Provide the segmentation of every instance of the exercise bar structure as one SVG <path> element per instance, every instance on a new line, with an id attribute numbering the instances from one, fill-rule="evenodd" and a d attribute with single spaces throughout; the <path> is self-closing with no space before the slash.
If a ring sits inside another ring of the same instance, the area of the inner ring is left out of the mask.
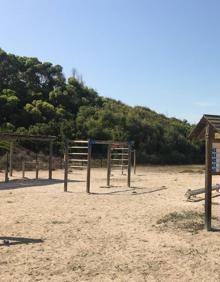
<path id="1" fill-rule="evenodd" d="M 128 142 L 127 144 L 118 142 L 117 143 L 109 144 L 108 147 L 107 169 L 107 186 L 110 187 L 111 170 L 116 169 L 121 169 L 122 174 L 124 173 L 124 169 L 127 169 L 127 183 L 128 187 L 130 187 L 131 165 L 131 148 L 132 144 Z"/>
<path id="2" fill-rule="evenodd" d="M 198 195 L 205 193 L 205 188 L 200 188 L 198 189 L 193 189 L 195 190 L 188 189 L 186 193 L 185 194 L 185 198 L 186 196 L 187 200 L 191 200 L 191 197 L 196 197 Z M 214 186 L 212 186 L 212 191 L 217 191 L 219 194 L 220 190 L 220 185 L 218 184 Z"/>
<path id="3" fill-rule="evenodd" d="M 220 175 L 220 116 L 216 115 L 204 115 L 200 121 L 190 134 L 189 138 L 194 139 L 205 140 L 205 227 L 208 232 L 212 230 L 211 220 L 212 216 L 212 192 L 215 188 L 212 185 L 212 175 Z"/>
<path id="4" fill-rule="evenodd" d="M 121 168 L 121 173 L 124 174 L 124 168 L 125 170 L 128 166 L 128 154 L 129 149 L 128 147 L 124 148 L 124 146 L 117 145 L 113 144 L 111 147 L 111 160 L 110 158 L 111 163 L 111 167 L 114 168 Z"/>
<path id="5" fill-rule="evenodd" d="M 64 191 L 67 192 L 68 178 L 68 173 L 73 172 L 71 171 L 80 169 L 81 170 L 86 169 L 87 171 L 87 183 L 86 190 L 88 194 L 90 190 L 90 180 L 91 158 L 91 154 L 92 144 L 91 140 L 79 140 L 67 141 L 66 139 L 65 143 L 64 164 L 65 173 L 64 174 Z"/>
<path id="6" fill-rule="evenodd" d="M 9 175 L 12 176 L 13 174 L 13 166 L 14 150 L 14 146 L 16 142 L 24 140 L 27 141 L 41 142 L 45 142 L 49 143 L 49 149 L 48 170 L 48 178 L 52 180 L 52 168 L 53 148 L 53 143 L 56 138 L 55 136 L 41 135 L 33 135 L 21 134 L 11 133 L 1 132 L 0 135 L 0 141 L 5 141 L 10 143 L 10 152 L 6 154 L 6 159 L 5 178 L 5 182 L 9 182 Z"/>
<path id="7" fill-rule="evenodd" d="M 36 159 L 35 161 L 22 161 L 22 178 L 25 179 L 25 173 L 27 169 L 27 167 L 30 168 L 30 167 L 35 169 L 35 179 L 37 180 L 39 177 L 39 171 L 41 167 L 45 167 L 43 162 L 39 162 L 37 158 Z"/>
<path id="8" fill-rule="evenodd" d="M 131 178 L 131 159 L 132 147 L 135 142 L 125 142 L 107 141 L 88 139 L 90 140 L 66 140 L 64 148 L 64 191 L 67 192 L 68 180 L 68 174 L 75 170 L 80 170 L 87 169 L 86 189 L 86 193 L 90 193 L 91 164 L 92 152 L 92 145 L 108 145 L 107 162 L 107 186 L 110 187 L 110 183 L 111 173 L 112 168 L 120 168 L 123 172 L 126 167 L 127 171 L 127 184 L 130 188 Z M 136 152 L 137 151 L 133 150 L 134 154 L 134 172 L 136 172 Z"/>

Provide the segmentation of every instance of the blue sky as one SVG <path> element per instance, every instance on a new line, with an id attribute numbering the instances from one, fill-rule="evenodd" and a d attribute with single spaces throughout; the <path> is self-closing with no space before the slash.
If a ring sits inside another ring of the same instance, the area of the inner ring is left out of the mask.
<path id="1" fill-rule="evenodd" d="M 97 90 L 100 95 L 111 97 L 122 101 L 130 105 L 142 105 L 169 116 L 173 116 L 196 123 L 203 113 L 220 114 L 220 0 L 214 0 L 54 0 L 0 0 L 1 13 L 0 22 L 0 47 L 10 53 L 21 55 L 38 57 L 40 60 L 62 65 L 66 76 L 70 76 L 72 68 L 76 68 L 88 86 Z"/>

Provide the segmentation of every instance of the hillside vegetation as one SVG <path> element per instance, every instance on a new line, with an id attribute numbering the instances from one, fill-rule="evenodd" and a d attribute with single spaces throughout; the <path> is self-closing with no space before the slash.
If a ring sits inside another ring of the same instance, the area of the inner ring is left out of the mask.
<path id="1" fill-rule="evenodd" d="M 56 135 L 61 142 L 65 135 L 67 138 L 89 138 L 119 140 L 134 140 L 138 151 L 138 156 L 139 162 L 158 164 L 173 164 L 198 163 L 202 161 L 202 148 L 200 144 L 190 142 L 187 138 L 192 126 L 186 121 L 182 121 L 174 118 L 168 118 L 147 108 L 138 106 L 131 107 L 119 101 L 99 96 L 96 91 L 88 87 L 74 76 L 67 79 L 63 75 L 61 66 L 52 64 L 47 62 L 42 63 L 36 58 L 22 57 L 8 54 L 0 48 L 0 131 L 14 131 L 22 133 Z"/>

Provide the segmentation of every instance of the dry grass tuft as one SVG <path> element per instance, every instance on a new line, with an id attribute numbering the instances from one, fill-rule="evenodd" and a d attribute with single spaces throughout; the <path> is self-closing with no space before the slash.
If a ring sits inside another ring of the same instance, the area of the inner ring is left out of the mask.
<path id="1" fill-rule="evenodd" d="M 162 229 L 166 230 L 171 228 L 172 229 L 178 229 L 183 230 L 189 232 L 193 234 L 197 234 L 200 229 L 201 231 L 204 227 L 204 215 L 201 213 L 193 211 L 183 211 L 181 212 L 173 212 L 166 215 L 157 221 L 157 223 L 160 227 Z M 212 218 L 215 219 L 217 218 Z"/>

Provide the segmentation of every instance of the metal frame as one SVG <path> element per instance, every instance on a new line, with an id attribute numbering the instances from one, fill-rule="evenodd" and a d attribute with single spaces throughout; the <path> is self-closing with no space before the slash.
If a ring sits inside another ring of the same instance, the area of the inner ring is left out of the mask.
<path id="1" fill-rule="evenodd" d="M 127 142 L 114 141 L 96 140 L 90 139 L 88 140 L 65 140 L 64 149 L 64 192 L 67 192 L 68 182 L 68 176 L 69 168 L 79 168 L 81 169 L 86 168 L 87 170 L 86 191 L 89 195 L 90 191 L 91 168 L 92 150 L 92 145 L 108 145 L 107 160 L 107 186 L 110 187 L 111 167 L 111 151 L 113 146 L 118 146 L 122 148 L 126 147 L 128 151 L 127 177 L 127 184 L 129 188 L 131 184 L 131 159 L 132 145 L 135 143 L 131 141 Z M 70 149 L 85 149 L 86 151 L 81 152 L 70 153 Z M 76 159 L 69 157 L 71 156 L 77 156 L 81 157 L 86 156 L 86 159 Z M 136 172 L 136 154 L 134 154 L 134 172 Z M 80 165 L 74 165 L 74 163 L 78 163 L 83 162 L 88 164 L 86 166 Z M 73 162 L 73 166 L 70 166 L 70 161 Z"/>

